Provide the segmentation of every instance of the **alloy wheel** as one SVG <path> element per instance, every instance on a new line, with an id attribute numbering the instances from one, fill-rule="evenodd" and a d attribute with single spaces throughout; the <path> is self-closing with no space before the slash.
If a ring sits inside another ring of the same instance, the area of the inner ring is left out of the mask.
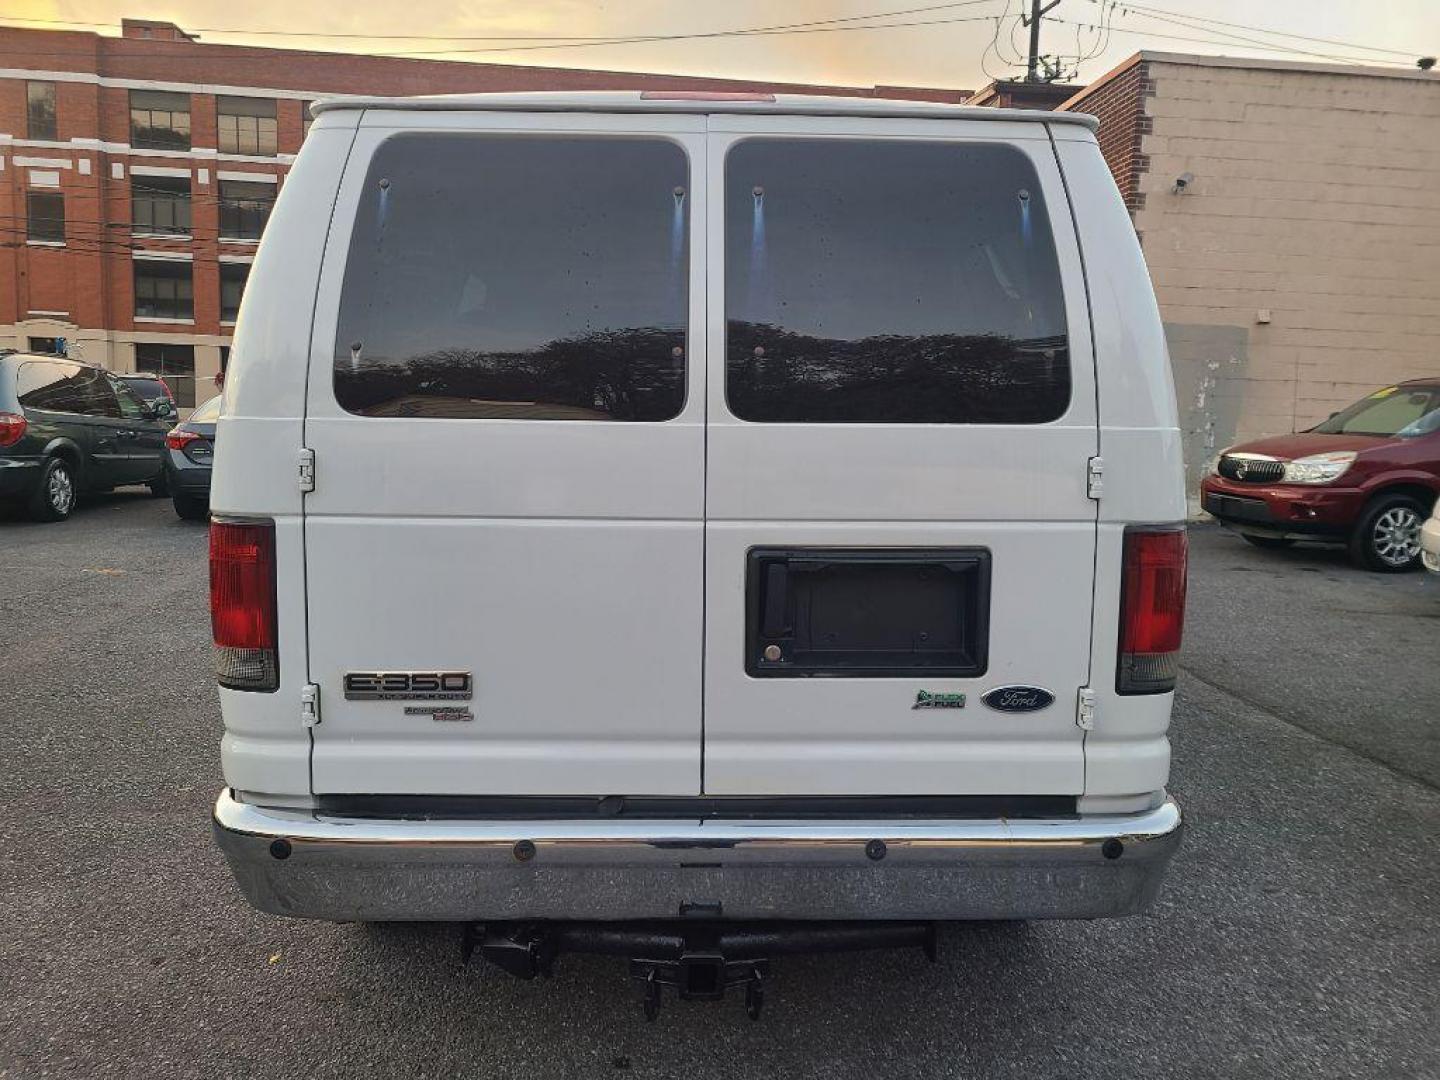
<path id="1" fill-rule="evenodd" d="M 1420 550 L 1420 536 L 1421 522 L 1420 515 L 1410 507 L 1398 506 L 1388 510 L 1376 520 L 1372 533 L 1372 543 L 1376 556 L 1390 566 L 1402 566 L 1418 557 Z"/>
<path id="2" fill-rule="evenodd" d="M 73 507 L 75 499 L 74 486 L 69 472 L 64 467 L 55 467 L 50 473 L 47 484 L 47 492 L 50 504 L 54 511 L 61 516 L 67 515 Z"/>

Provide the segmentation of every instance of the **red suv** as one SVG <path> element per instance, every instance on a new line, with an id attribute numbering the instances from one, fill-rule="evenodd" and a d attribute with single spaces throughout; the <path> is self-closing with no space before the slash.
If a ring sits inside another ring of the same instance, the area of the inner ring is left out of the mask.
<path id="1" fill-rule="evenodd" d="M 1381 571 L 1403 571 L 1419 565 L 1420 529 L 1440 493 L 1440 378 L 1384 387 L 1306 432 L 1257 440 L 1225 449 L 1201 486 L 1204 510 L 1257 546 L 1278 548 L 1302 539 L 1344 542 L 1357 565 Z"/>

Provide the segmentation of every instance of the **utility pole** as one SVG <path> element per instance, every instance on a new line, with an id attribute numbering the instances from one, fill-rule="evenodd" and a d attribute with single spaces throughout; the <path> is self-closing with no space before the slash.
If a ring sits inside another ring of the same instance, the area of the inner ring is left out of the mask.
<path id="1" fill-rule="evenodd" d="M 1039 54 L 1040 28 L 1042 16 L 1057 6 L 1060 0 L 1052 0 L 1042 7 L 1041 0 L 1032 0 L 1030 14 L 1028 18 L 1022 13 L 1021 17 L 1022 23 L 1028 26 L 1030 32 L 1026 82 L 1042 82 L 1038 70 L 1040 62 Z"/>

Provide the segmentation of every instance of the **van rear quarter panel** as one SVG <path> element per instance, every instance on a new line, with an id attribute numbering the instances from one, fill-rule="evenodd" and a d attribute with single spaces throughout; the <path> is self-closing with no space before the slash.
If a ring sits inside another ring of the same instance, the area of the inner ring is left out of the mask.
<path id="1" fill-rule="evenodd" d="M 1095 345 L 1104 489 L 1100 502 L 1092 649 L 1092 686 L 1097 694 L 1095 728 L 1086 736 L 1086 796 L 1095 797 L 1134 795 L 1159 791 L 1168 778 L 1170 750 L 1167 735 L 1174 693 L 1121 697 L 1115 690 L 1123 536 L 1125 525 L 1184 522 L 1186 511 L 1181 444 L 1173 381 L 1160 317 L 1138 238 L 1094 137 L 1088 132 L 1057 126 L 1051 129 L 1071 200 L 1084 261 Z"/>
<path id="2" fill-rule="evenodd" d="M 283 185 L 257 254 L 237 322 L 217 436 L 211 503 L 215 516 L 266 518 L 275 521 L 278 595 L 279 688 L 271 694 L 220 689 L 226 731 L 222 743 L 222 761 L 227 784 L 246 793 L 278 797 L 309 797 L 310 734 L 300 723 L 299 700 L 307 678 L 304 554 L 301 494 L 296 480 L 297 456 L 303 444 L 303 411 L 307 361 L 317 285 L 330 213 L 359 114 L 339 111 L 317 119 L 294 166 Z"/>

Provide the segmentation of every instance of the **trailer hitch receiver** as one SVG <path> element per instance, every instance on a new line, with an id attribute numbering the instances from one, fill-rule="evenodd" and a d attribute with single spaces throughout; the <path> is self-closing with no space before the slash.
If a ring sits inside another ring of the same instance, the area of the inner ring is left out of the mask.
<path id="1" fill-rule="evenodd" d="M 685 952 L 677 959 L 630 959 L 630 976 L 642 984 L 644 992 L 643 1004 L 646 1020 L 653 1020 L 658 1016 L 664 988 L 673 989 L 681 1000 L 721 1000 L 729 990 L 744 987 L 746 1011 L 751 1019 L 758 1019 L 763 1006 L 764 984 L 770 972 L 770 961 L 764 958 L 728 960 L 719 952 Z"/>
<path id="2" fill-rule="evenodd" d="M 748 1016 L 759 1019 L 775 955 L 917 947 L 932 961 L 936 959 L 937 925 L 927 922 L 883 922 L 815 923 L 781 922 L 746 923 L 709 919 L 638 923 L 495 923 L 466 925 L 462 942 L 462 957 L 467 963 L 474 953 L 519 978 L 550 977 L 556 957 L 564 951 L 626 957 L 631 978 L 641 985 L 645 1018 L 656 1020 L 667 988 L 682 1000 L 720 1001 L 732 990 L 743 990 Z"/>

